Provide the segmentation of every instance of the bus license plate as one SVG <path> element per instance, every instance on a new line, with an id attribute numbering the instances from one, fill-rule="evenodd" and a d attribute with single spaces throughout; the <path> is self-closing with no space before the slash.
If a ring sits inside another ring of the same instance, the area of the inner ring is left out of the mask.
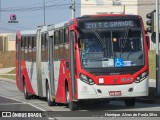
<path id="1" fill-rule="evenodd" d="M 110 91 L 109 94 L 111 96 L 121 96 L 122 95 L 121 91 Z"/>

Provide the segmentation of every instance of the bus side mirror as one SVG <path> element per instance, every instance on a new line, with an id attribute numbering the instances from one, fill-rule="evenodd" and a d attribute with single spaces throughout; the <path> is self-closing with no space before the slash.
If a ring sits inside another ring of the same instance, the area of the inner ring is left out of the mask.
<path id="1" fill-rule="evenodd" d="M 146 35 L 146 41 L 148 49 L 149 51 L 150 49 L 150 39 L 148 35 Z"/>

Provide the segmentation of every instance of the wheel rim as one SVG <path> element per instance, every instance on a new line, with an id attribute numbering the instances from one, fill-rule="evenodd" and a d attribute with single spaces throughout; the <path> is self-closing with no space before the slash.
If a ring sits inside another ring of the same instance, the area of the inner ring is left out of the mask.
<path id="1" fill-rule="evenodd" d="M 24 83 L 24 93 L 26 96 L 26 85 Z"/>
<path id="2" fill-rule="evenodd" d="M 47 90 L 47 98 L 49 102 L 50 99 L 49 90 Z"/>
<path id="3" fill-rule="evenodd" d="M 67 92 L 67 96 L 66 96 L 67 98 L 67 102 L 69 105 L 70 101 L 70 97 L 68 89 Z"/>

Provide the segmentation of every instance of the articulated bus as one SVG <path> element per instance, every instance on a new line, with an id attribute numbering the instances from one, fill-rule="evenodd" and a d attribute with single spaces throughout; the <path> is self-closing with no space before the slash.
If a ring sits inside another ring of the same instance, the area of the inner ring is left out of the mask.
<path id="1" fill-rule="evenodd" d="M 134 106 L 136 97 L 148 96 L 148 60 L 149 40 L 144 28 L 142 17 L 136 15 L 112 14 L 104 14 L 102 15 L 92 15 L 76 18 L 64 23 L 45 26 L 39 26 L 36 30 L 30 31 L 23 31 L 17 32 L 16 47 L 17 48 L 16 55 L 16 82 L 19 89 L 23 92 L 26 99 L 28 99 L 33 95 L 47 98 L 48 105 L 55 105 L 55 103 L 63 103 L 68 105 L 71 111 L 77 108 L 79 102 L 93 100 L 112 100 L 116 99 L 120 100 L 124 100 L 126 106 Z"/>

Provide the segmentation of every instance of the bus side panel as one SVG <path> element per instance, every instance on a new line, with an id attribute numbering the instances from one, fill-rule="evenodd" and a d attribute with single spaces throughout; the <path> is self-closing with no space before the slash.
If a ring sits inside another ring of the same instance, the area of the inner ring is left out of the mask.
<path id="1" fill-rule="evenodd" d="M 49 62 L 41 62 L 42 66 L 41 65 L 42 69 L 41 67 L 42 71 L 42 85 L 43 89 L 42 87 L 43 93 L 43 97 L 46 97 L 46 80 L 50 80 L 48 79 L 49 73 L 49 71 L 48 66 Z"/>
<path id="2" fill-rule="evenodd" d="M 38 95 L 37 82 L 37 78 L 36 74 L 37 76 L 36 71 L 36 62 L 26 62 L 26 67 L 28 75 L 28 81 L 30 84 L 29 90 L 30 89 L 29 91 L 33 94 L 36 95 Z"/>
<path id="3" fill-rule="evenodd" d="M 29 64 L 25 62 L 27 61 L 20 62 L 23 64 L 21 64 L 22 68 L 22 72 L 21 70 L 22 76 L 22 83 L 23 83 L 23 77 L 24 79 L 25 84 L 26 82 L 26 88 L 28 93 L 35 95 L 36 95 L 33 89 L 30 78 L 29 77 L 29 73 L 27 69 L 27 64 Z M 24 89 L 22 86 L 22 91 Z M 22 84 L 20 84 L 22 85 L 24 84 Z"/>
<path id="4" fill-rule="evenodd" d="M 60 68 L 58 72 L 59 74 L 58 79 L 58 83 L 56 95 L 56 102 L 62 103 L 66 103 L 65 90 L 65 78 L 67 77 L 65 77 L 67 74 L 65 68 L 65 63 L 62 59 L 60 63 Z M 68 84 L 69 86 L 69 83 Z"/>

